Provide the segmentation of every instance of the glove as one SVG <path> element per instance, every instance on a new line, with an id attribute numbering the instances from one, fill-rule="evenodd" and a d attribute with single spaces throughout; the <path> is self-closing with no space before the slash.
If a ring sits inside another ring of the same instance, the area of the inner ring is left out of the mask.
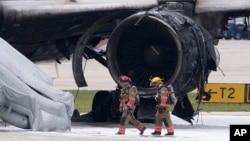
<path id="1" fill-rule="evenodd" d="M 123 112 L 124 111 L 129 109 L 128 106 L 124 106 L 123 108 Z"/>
<path id="2" fill-rule="evenodd" d="M 157 109 L 158 111 L 159 105 L 156 105 L 155 109 L 156 107 L 156 111 Z"/>
<path id="3" fill-rule="evenodd" d="M 121 106 L 119 109 L 119 112 L 123 112 L 123 108 Z"/>
<path id="4" fill-rule="evenodd" d="M 158 94 L 157 94 L 154 99 L 156 99 L 154 100 L 158 102 L 159 98 Z"/>
<path id="5" fill-rule="evenodd" d="M 129 109 L 128 108 L 127 113 L 130 117 L 131 116 L 133 115 L 133 111 Z"/>
<path id="6" fill-rule="evenodd" d="M 163 112 L 163 111 L 167 108 L 159 106 L 158 109 L 158 111 L 161 115 Z"/>

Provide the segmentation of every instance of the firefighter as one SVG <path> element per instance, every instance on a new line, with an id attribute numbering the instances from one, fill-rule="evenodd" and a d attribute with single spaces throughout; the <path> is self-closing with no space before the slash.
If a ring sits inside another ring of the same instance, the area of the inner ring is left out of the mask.
<path id="1" fill-rule="evenodd" d="M 174 135 L 174 127 L 172 123 L 172 121 L 170 117 L 170 107 L 173 102 L 171 102 L 171 98 L 170 93 L 171 95 L 172 86 L 170 85 L 167 86 L 163 85 L 163 80 L 159 77 L 155 77 L 150 80 L 150 84 L 151 86 L 155 86 L 157 89 L 156 98 L 155 98 L 157 102 L 156 108 L 155 121 L 155 125 L 154 132 L 150 133 L 153 135 L 160 136 L 161 134 L 162 126 L 162 122 L 163 122 L 166 128 L 167 132 L 165 135 L 166 136 L 170 135 Z"/>
<path id="2" fill-rule="evenodd" d="M 135 103 L 137 103 L 139 99 L 136 86 L 131 86 L 130 83 L 130 79 L 128 76 L 124 75 L 121 75 L 119 79 L 121 85 L 120 102 L 119 111 L 123 113 L 122 114 L 120 121 L 120 125 L 119 130 L 116 134 L 120 135 L 124 135 L 125 134 L 125 130 L 128 123 L 132 123 L 132 125 L 136 127 L 140 132 L 139 134 L 142 135 L 146 129 L 146 127 L 139 121 L 135 118 L 134 114 L 133 114 L 137 104 Z"/>

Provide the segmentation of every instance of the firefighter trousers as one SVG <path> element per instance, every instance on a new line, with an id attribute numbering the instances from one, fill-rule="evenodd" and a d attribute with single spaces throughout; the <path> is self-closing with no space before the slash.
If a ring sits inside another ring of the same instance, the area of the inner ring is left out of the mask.
<path id="1" fill-rule="evenodd" d="M 142 130 L 144 126 L 141 122 L 137 120 L 133 114 L 133 111 L 128 110 L 124 110 L 121 117 L 120 121 L 120 125 L 119 130 L 118 132 L 122 134 L 125 134 L 125 130 L 128 124 L 130 123 L 140 131 Z"/>
<path id="2" fill-rule="evenodd" d="M 160 107 L 158 108 L 157 109 L 155 116 L 155 132 L 161 132 L 162 128 L 162 122 L 163 122 L 166 128 L 168 133 L 173 133 L 174 131 L 174 129 L 170 115 L 170 107 L 163 107 L 165 108 Z"/>

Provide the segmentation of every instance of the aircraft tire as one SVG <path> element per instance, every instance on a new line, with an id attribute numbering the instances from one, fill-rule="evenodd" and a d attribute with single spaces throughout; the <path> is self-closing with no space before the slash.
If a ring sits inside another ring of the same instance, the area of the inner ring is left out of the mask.
<path id="1" fill-rule="evenodd" d="M 234 37 L 235 40 L 241 40 L 241 34 L 240 33 L 236 33 Z"/>
<path id="2" fill-rule="evenodd" d="M 232 38 L 230 36 L 226 31 L 223 36 L 225 40 L 230 40 Z"/>
<path id="3" fill-rule="evenodd" d="M 105 91 L 98 91 L 94 97 L 92 107 L 92 118 L 94 122 L 106 122 L 108 119 L 110 113 L 110 109 L 112 101 L 112 97 L 110 93 L 111 92 Z"/>

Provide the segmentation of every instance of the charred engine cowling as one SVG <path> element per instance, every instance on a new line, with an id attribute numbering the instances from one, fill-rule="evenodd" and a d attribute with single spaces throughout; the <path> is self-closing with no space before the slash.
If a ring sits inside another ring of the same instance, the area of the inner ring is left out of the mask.
<path id="1" fill-rule="evenodd" d="M 163 78 L 165 83 L 172 84 L 175 90 L 176 98 L 184 97 L 187 93 L 204 84 L 211 70 L 216 70 L 217 65 L 215 49 L 207 31 L 190 18 L 183 15 L 177 12 L 156 9 L 151 11 L 137 13 L 126 18 L 114 29 L 109 39 L 107 47 L 107 64 L 111 75 L 115 81 L 119 84 L 119 77 L 122 73 L 127 75 L 132 79 L 132 84 L 137 86 L 139 94 L 142 98 L 142 102 L 138 109 L 138 119 L 149 118 L 155 109 L 150 103 L 155 104 L 152 100 L 152 98 L 155 93 L 155 89 L 150 87 L 150 78 L 157 76 Z"/>

